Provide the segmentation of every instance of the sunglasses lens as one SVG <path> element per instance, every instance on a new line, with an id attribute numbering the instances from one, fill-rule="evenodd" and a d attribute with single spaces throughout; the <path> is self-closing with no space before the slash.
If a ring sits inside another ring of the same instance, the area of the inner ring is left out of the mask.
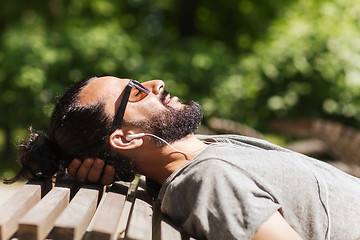
<path id="1" fill-rule="evenodd" d="M 132 87 L 129 98 L 129 101 L 134 102 L 140 101 L 141 100 L 147 96 L 148 94 L 140 90 L 135 87 Z"/>

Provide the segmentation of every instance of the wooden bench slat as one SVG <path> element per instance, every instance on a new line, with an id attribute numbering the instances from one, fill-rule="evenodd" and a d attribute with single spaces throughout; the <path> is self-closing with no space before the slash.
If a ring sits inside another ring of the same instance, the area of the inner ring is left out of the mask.
<path id="1" fill-rule="evenodd" d="M 66 188 L 59 187 L 55 187 L 29 211 L 20 219 L 18 235 L 20 239 L 43 239 L 47 236 L 51 229 L 56 219 L 65 208 L 68 204 L 69 201 L 70 189 Z"/>
<path id="2" fill-rule="evenodd" d="M 153 240 L 165 240 L 169 239 L 176 240 L 184 240 L 182 237 L 181 233 L 177 228 L 170 224 L 169 224 L 168 220 L 161 212 L 161 210 L 160 205 L 158 201 L 154 201 L 153 206 L 153 223 L 152 221 L 153 227 Z"/>
<path id="3" fill-rule="evenodd" d="M 114 183 L 107 194 L 103 197 L 90 225 L 89 230 L 90 230 L 87 237 L 89 239 L 99 240 L 106 239 L 113 239 L 114 235 L 116 234 L 116 230 L 119 223 L 125 200 L 127 192 L 127 187 L 118 183 Z"/>
<path id="4" fill-rule="evenodd" d="M 0 239 L 4 240 L 12 236 L 16 231 L 18 227 L 18 222 L 22 215 L 32 208 L 41 198 L 41 186 L 37 185 L 25 185 L 18 191 L 6 202 L 1 206 L 0 211 Z"/>
<path id="5" fill-rule="evenodd" d="M 0 240 L 8 239 L 17 231 L 20 218 L 28 211 L 38 202 L 40 201 L 41 197 L 49 191 L 51 187 L 51 181 L 30 181 L 23 186 L 11 197 L 0 207 Z"/>
<path id="6" fill-rule="evenodd" d="M 64 239 L 62 240 L 71 239 L 81 239 L 95 212 L 99 193 L 99 190 L 93 189 L 81 188 L 76 194 L 67 207 L 55 222 L 53 230 L 51 236 L 55 239 Z"/>
<path id="7" fill-rule="evenodd" d="M 181 233 L 175 228 L 167 222 L 163 220 L 162 219 L 160 225 L 161 235 L 161 239 L 163 240 L 168 239 L 177 240 L 181 240 L 182 238 Z"/>
<path id="8" fill-rule="evenodd" d="M 142 240 L 152 239 L 152 205 L 151 207 L 152 200 L 150 197 L 143 189 L 139 188 L 136 193 L 136 197 L 133 206 L 132 210 L 126 231 L 125 239 L 133 240 L 137 239 Z"/>

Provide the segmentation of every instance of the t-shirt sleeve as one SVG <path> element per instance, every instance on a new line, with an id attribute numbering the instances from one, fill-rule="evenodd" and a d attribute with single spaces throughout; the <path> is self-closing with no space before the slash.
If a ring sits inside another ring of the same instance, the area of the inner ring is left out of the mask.
<path id="1" fill-rule="evenodd" d="M 169 185 L 163 197 L 161 209 L 187 232 L 201 239 L 251 239 L 262 224 L 274 213 L 281 207 L 269 192 L 267 188 L 248 173 L 242 169 L 220 159 L 207 159 L 195 164 L 181 172 Z"/>

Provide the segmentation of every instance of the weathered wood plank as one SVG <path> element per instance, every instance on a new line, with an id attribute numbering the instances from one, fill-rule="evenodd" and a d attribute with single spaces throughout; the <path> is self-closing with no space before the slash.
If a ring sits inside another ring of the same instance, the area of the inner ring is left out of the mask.
<path id="1" fill-rule="evenodd" d="M 125 239 L 132 240 L 143 240 L 152 239 L 152 213 L 153 215 L 152 208 L 152 200 L 150 196 L 142 189 L 138 189 L 136 193 L 136 197 L 134 202 L 133 207 L 128 224 L 125 235 Z"/>
<path id="2" fill-rule="evenodd" d="M 103 197 L 90 225 L 89 229 L 89 233 L 87 235 L 87 239 L 101 240 L 104 239 L 113 239 L 117 229 L 125 201 L 126 195 L 128 190 L 127 187 L 118 183 L 114 183 L 107 194 Z"/>
<path id="3" fill-rule="evenodd" d="M 18 235 L 19 239 L 24 239 L 31 240 L 35 239 L 39 240 L 45 238 L 51 230 L 55 220 L 65 208 L 68 204 L 70 191 L 68 188 L 55 187 L 29 211 L 20 219 Z"/>
<path id="4" fill-rule="evenodd" d="M 176 240 L 182 240 L 182 236 L 178 229 L 172 225 L 169 221 L 161 212 L 160 205 L 158 201 L 154 201 L 153 204 L 152 235 L 152 240 L 165 240 L 169 239 Z"/>
<path id="5" fill-rule="evenodd" d="M 55 239 L 61 239 L 65 240 L 70 239 L 74 239 L 76 240 L 81 239 L 95 212 L 97 204 L 98 197 L 100 189 L 95 189 L 81 188 L 76 194 L 71 201 L 67 207 L 55 222 L 51 237 Z"/>
<path id="6" fill-rule="evenodd" d="M 18 227 L 18 221 L 22 215 L 33 207 L 41 198 L 41 187 L 34 185 L 24 185 L 21 189 L 0 208 L 0 239 L 7 239 L 14 234 Z"/>
<path id="7" fill-rule="evenodd" d="M 160 226 L 161 234 L 161 238 L 162 240 L 169 239 L 176 240 L 180 240 L 182 239 L 181 234 L 179 231 L 167 222 L 163 220 L 162 219 Z"/>
<path id="8" fill-rule="evenodd" d="M 70 200 L 72 199 L 79 190 L 79 189 L 85 185 L 85 183 L 84 182 L 80 182 L 74 177 L 68 174 L 66 174 L 60 178 L 57 178 L 56 180 L 55 187 L 61 187 L 70 189 Z"/>
<path id="9" fill-rule="evenodd" d="M 18 223 L 21 217 L 28 211 L 38 202 L 40 201 L 42 195 L 44 195 L 51 187 L 50 181 L 42 181 L 44 182 L 36 181 L 30 181 L 22 187 L 9 199 L 0 207 L 0 240 L 8 239 L 17 231 L 18 227 Z"/>

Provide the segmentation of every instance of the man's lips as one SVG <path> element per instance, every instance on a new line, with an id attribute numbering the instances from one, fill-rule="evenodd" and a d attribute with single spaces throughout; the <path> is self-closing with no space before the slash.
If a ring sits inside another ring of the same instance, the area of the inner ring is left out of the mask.
<path id="1" fill-rule="evenodd" d="M 161 95 L 160 100 L 163 105 L 167 105 L 170 99 L 170 93 L 168 91 L 164 90 L 161 92 Z"/>
<path id="2" fill-rule="evenodd" d="M 169 99 L 168 99 L 166 104 L 169 105 L 167 104 L 171 104 L 170 103 L 175 101 L 180 102 L 179 98 L 176 96 L 170 98 L 170 97 L 169 95 Z"/>
<path id="3" fill-rule="evenodd" d="M 165 102 L 166 106 L 167 105 L 171 102 L 170 101 L 175 97 L 171 98 L 170 94 L 167 94 L 164 102 Z"/>
<path id="4" fill-rule="evenodd" d="M 161 100 L 164 105 L 168 105 L 175 100 L 178 100 L 179 101 L 178 97 L 174 96 L 175 97 L 171 97 L 170 93 L 166 91 L 163 93 L 163 97 L 162 95 Z"/>

